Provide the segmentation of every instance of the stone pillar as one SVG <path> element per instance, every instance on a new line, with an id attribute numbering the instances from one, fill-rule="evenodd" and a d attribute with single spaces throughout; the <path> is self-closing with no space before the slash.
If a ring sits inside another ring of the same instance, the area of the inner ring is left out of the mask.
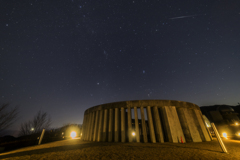
<path id="1" fill-rule="evenodd" d="M 86 117 L 85 115 L 84 115 L 82 127 L 81 133 L 82 133 L 82 136 L 81 138 L 82 140 L 85 134 L 84 133 L 85 129 Z M 81 134 L 79 135 L 81 136 Z"/>
<path id="2" fill-rule="evenodd" d="M 194 109 L 193 111 L 195 114 L 197 118 L 195 118 L 195 123 L 197 126 L 199 132 L 202 139 L 202 141 L 211 141 L 210 137 L 207 131 L 205 124 L 203 120 L 202 115 L 200 110 Z"/>
<path id="3" fill-rule="evenodd" d="M 132 108 L 128 107 L 128 138 L 129 142 L 132 142 L 133 141 L 132 132 L 132 120 L 131 113 L 131 109 Z"/>
<path id="4" fill-rule="evenodd" d="M 121 108 L 121 142 L 125 142 L 126 140 L 126 136 L 125 121 L 125 110 L 122 106 Z"/>
<path id="5" fill-rule="evenodd" d="M 164 138 L 163 131 L 160 118 L 158 108 L 157 106 L 154 106 L 153 109 L 154 124 L 156 131 L 156 138 L 158 142 L 164 143 Z"/>
<path id="6" fill-rule="evenodd" d="M 108 136 L 108 142 L 112 142 L 113 140 L 113 109 L 109 109 L 109 121 Z"/>
<path id="7" fill-rule="evenodd" d="M 100 138 L 102 138 L 103 128 L 103 112 L 104 114 L 103 110 L 100 110 L 99 121 L 99 125 L 98 130 L 97 141 L 99 142 L 103 140 Z"/>
<path id="8" fill-rule="evenodd" d="M 177 143 L 181 143 L 183 141 L 184 144 L 186 142 L 185 139 L 181 126 L 176 109 L 174 106 L 166 106 L 161 108 L 163 115 L 164 123 L 163 123 L 165 127 L 166 135 L 169 141 L 170 142 Z"/>
<path id="9" fill-rule="evenodd" d="M 150 133 L 151 142 L 154 143 L 156 143 L 155 133 L 153 123 L 152 117 L 151 108 L 150 106 L 147 106 L 147 109 L 148 121 Z"/>
<path id="10" fill-rule="evenodd" d="M 89 142 L 90 138 L 90 131 L 91 127 L 92 117 L 93 113 L 92 112 L 88 114 L 89 116 L 89 118 L 87 126 L 87 135 L 86 140 L 88 140 Z"/>
<path id="11" fill-rule="evenodd" d="M 88 134 L 89 126 L 90 118 L 90 114 L 87 114 L 86 127 L 85 125 L 86 130 L 85 128 L 85 133 L 84 140 L 88 140 Z"/>
<path id="12" fill-rule="evenodd" d="M 93 141 L 96 141 L 97 139 L 97 134 L 99 123 L 98 124 L 99 120 L 99 111 L 100 113 L 99 109 L 97 112 L 96 110 L 96 114 L 95 123 L 93 137 Z"/>
<path id="13" fill-rule="evenodd" d="M 104 119 L 103 128 L 103 132 L 102 137 L 103 135 L 102 140 L 104 142 L 108 141 L 107 140 L 107 133 L 108 129 L 107 131 L 108 125 L 107 121 L 108 123 L 108 111 L 106 108 L 104 111 Z"/>
<path id="14" fill-rule="evenodd" d="M 142 126 L 143 138 L 144 143 L 147 143 L 148 142 L 147 133 L 145 120 L 144 109 L 142 106 L 140 107 L 141 113 Z"/>
<path id="15" fill-rule="evenodd" d="M 115 142 L 119 142 L 119 130 L 120 132 L 119 127 L 120 129 L 119 122 L 119 118 L 120 120 L 119 113 L 119 108 L 115 108 L 115 135 L 114 140 Z"/>
<path id="16" fill-rule="evenodd" d="M 85 135 L 86 127 L 87 116 L 84 114 L 84 117 L 82 131 L 82 140 L 86 140 L 84 138 L 86 134 Z"/>
<path id="17" fill-rule="evenodd" d="M 135 121 L 135 130 L 136 142 L 140 142 L 140 138 L 139 127 L 138 116 L 137 107 L 134 107 L 134 111 Z"/>
<path id="18" fill-rule="evenodd" d="M 84 115 L 86 116 L 85 127 L 84 135 L 83 139 L 86 140 L 87 140 L 87 136 L 88 124 L 89 118 L 89 114 L 86 114 L 88 115 Z"/>
<path id="19" fill-rule="evenodd" d="M 93 112 L 92 120 L 91 124 L 90 135 L 90 141 L 94 140 L 93 139 L 93 133 L 94 129 L 95 119 L 96 112 Z"/>
<path id="20" fill-rule="evenodd" d="M 198 131 L 197 127 L 194 122 L 194 117 L 190 114 L 189 113 L 189 109 L 187 108 L 177 108 L 177 110 L 180 122 L 181 122 L 182 129 L 185 136 L 187 142 L 202 142 L 200 135 Z"/>

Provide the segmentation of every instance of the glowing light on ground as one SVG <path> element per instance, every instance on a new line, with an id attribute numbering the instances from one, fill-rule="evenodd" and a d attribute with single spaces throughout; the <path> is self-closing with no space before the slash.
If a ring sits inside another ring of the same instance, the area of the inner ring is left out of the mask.
<path id="1" fill-rule="evenodd" d="M 132 132 L 132 135 L 135 136 L 135 132 Z"/>
<path id="2" fill-rule="evenodd" d="M 72 139 L 76 137 L 76 132 L 74 131 L 72 131 L 70 135 Z"/>
<path id="3" fill-rule="evenodd" d="M 222 135 L 223 135 L 223 137 L 227 139 L 227 133 L 224 132 Z"/>

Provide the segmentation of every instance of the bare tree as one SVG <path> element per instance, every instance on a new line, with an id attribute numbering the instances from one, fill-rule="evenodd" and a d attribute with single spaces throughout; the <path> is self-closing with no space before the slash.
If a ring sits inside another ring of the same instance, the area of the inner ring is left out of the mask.
<path id="1" fill-rule="evenodd" d="M 2 104 L 0 107 L 0 133 L 12 125 L 15 120 L 16 120 L 18 112 L 18 107 L 16 107 L 12 109 L 7 109 L 9 108 L 9 104 Z"/>
<path id="2" fill-rule="evenodd" d="M 48 129 L 50 127 L 51 123 L 51 119 L 49 115 L 48 116 L 47 112 L 38 111 L 38 112 L 33 118 L 33 119 L 27 122 L 21 124 L 20 130 L 20 134 L 21 136 L 26 135 L 28 135 L 41 132 L 43 128 L 44 129 Z"/>

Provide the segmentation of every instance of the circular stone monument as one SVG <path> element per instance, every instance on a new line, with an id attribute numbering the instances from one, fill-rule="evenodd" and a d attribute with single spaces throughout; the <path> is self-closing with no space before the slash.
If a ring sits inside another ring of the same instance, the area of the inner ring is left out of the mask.
<path id="1" fill-rule="evenodd" d="M 82 140 L 102 142 L 150 142 L 154 143 L 158 142 L 162 143 L 167 142 L 179 143 L 194 142 L 211 141 L 211 137 L 203 119 L 202 114 L 199 107 L 195 104 L 187 102 L 171 100 L 136 100 L 132 101 L 124 101 L 104 104 L 92 107 L 86 110 L 84 114 Z"/>

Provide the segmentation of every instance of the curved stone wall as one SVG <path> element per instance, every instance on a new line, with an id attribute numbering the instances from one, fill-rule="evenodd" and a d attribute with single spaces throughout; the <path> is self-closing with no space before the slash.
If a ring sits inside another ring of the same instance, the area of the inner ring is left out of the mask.
<path id="1" fill-rule="evenodd" d="M 126 101 L 104 104 L 92 107 L 86 110 L 84 114 L 82 139 L 90 141 L 119 142 L 150 142 L 154 143 L 159 142 L 170 142 L 177 143 L 194 142 L 211 141 L 211 136 L 203 120 L 200 108 L 195 104 L 187 102 L 170 100 L 137 100 L 133 101 Z"/>

